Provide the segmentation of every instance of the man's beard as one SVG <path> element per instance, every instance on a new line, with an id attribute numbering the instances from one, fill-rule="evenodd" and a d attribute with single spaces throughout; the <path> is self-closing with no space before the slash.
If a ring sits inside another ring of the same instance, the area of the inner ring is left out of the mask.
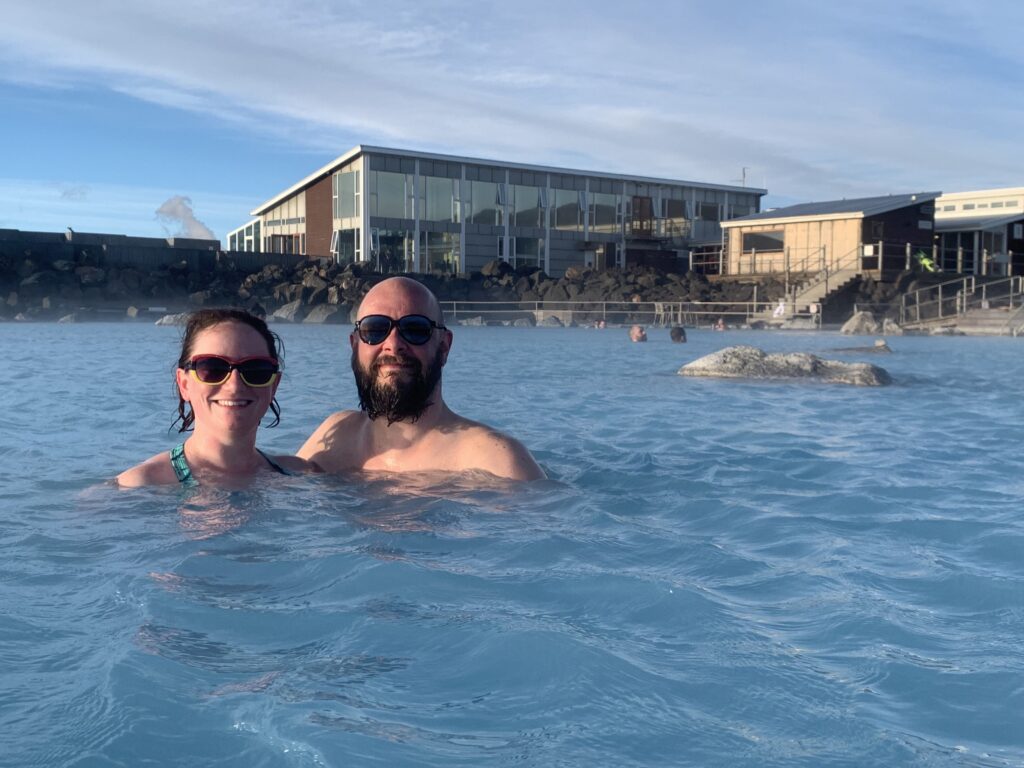
<path id="1" fill-rule="evenodd" d="M 414 358 L 401 358 L 389 355 L 380 355 L 367 371 L 359 363 L 356 350 L 352 352 L 351 365 L 358 392 L 360 409 L 372 420 L 382 416 L 386 418 L 388 425 L 404 421 L 414 424 L 432 403 L 429 399 L 440 380 L 443 366 L 441 348 L 423 372 Z M 415 363 L 416 369 L 410 368 L 398 375 L 381 379 L 378 368 L 384 364 L 400 364 Z"/>

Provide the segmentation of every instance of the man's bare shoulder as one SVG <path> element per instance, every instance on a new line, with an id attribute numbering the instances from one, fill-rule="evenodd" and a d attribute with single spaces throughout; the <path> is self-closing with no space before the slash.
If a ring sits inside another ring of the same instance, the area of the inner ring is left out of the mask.
<path id="1" fill-rule="evenodd" d="M 141 463 L 121 473 L 115 478 L 118 485 L 123 488 L 135 488 L 154 485 L 166 485 L 178 482 L 177 478 L 170 461 L 169 453 L 165 451 L 155 455 Z"/>
<path id="2" fill-rule="evenodd" d="M 454 433 L 457 441 L 457 452 L 461 463 L 465 469 L 481 469 L 498 476 L 516 480 L 534 480 L 546 478 L 546 475 L 525 446 L 518 440 L 488 425 L 462 417 L 456 417 Z"/>
<path id="3" fill-rule="evenodd" d="M 334 413 L 326 418 L 305 442 L 296 454 L 300 458 L 313 462 L 326 471 L 332 471 L 352 465 L 348 455 L 353 444 L 351 432 L 362 428 L 366 417 L 359 411 L 347 410 Z"/>

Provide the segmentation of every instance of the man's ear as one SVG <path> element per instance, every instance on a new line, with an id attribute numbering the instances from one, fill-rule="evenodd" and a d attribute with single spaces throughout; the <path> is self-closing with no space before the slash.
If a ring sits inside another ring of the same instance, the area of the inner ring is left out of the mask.
<path id="1" fill-rule="evenodd" d="M 442 336 L 440 348 L 442 351 L 442 367 L 446 364 L 453 340 L 453 335 L 451 331 L 447 329 L 445 329 Z"/>

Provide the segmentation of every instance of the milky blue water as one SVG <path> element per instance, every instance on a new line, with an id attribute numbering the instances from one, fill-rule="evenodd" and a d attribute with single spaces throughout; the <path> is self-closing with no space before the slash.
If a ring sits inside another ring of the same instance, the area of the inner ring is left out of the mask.
<path id="1" fill-rule="evenodd" d="M 171 363 L 177 355 L 178 329 L 126 325 L 0 325 L 0 765 L 21 766 L 1012 766 L 1024 765 L 1024 458 L 1024 339 L 891 338 L 894 355 L 876 358 L 897 380 L 890 388 L 699 380 L 674 375 L 680 364 L 731 343 L 813 352 L 872 341 L 823 334 L 691 331 L 687 345 L 672 345 L 662 329 L 645 345 L 628 343 L 625 330 L 458 328 L 444 386 L 453 408 L 514 434 L 534 452 L 552 480 L 519 487 L 473 478 L 274 478 L 248 491 L 116 490 L 102 481 L 174 443 Z M 356 403 L 341 328 L 277 326 L 287 347 L 281 427 L 262 431 L 262 448 L 292 452 L 328 412 Z"/>

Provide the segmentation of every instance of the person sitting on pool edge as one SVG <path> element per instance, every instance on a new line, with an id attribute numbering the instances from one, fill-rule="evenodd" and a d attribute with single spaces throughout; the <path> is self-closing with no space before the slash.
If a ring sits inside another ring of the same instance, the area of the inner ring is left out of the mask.
<path id="1" fill-rule="evenodd" d="M 363 298 L 355 328 L 349 336 L 352 369 L 358 391 L 360 411 L 340 411 L 328 417 L 297 452 L 300 457 L 311 460 L 328 472 L 365 471 L 412 472 L 434 471 L 455 472 L 482 470 L 507 479 L 530 480 L 545 478 L 545 474 L 522 443 L 496 430 L 453 413 L 442 397 L 442 370 L 447 362 L 454 334 L 445 327 L 438 299 L 423 285 L 407 277 L 391 277 L 375 285 Z"/>
<path id="2" fill-rule="evenodd" d="M 267 472 L 286 474 L 318 470 L 312 463 L 293 456 L 268 456 L 255 447 L 258 426 L 269 408 L 275 415 L 274 426 L 280 421 L 280 410 L 275 397 L 281 374 L 281 342 L 261 319 L 239 309 L 204 309 L 192 313 L 187 320 L 176 372 L 179 432 L 193 431 L 188 438 L 169 452 L 160 453 L 117 476 L 117 483 L 123 487 L 180 484 L 190 486 L 206 483 L 232 485 Z"/>

